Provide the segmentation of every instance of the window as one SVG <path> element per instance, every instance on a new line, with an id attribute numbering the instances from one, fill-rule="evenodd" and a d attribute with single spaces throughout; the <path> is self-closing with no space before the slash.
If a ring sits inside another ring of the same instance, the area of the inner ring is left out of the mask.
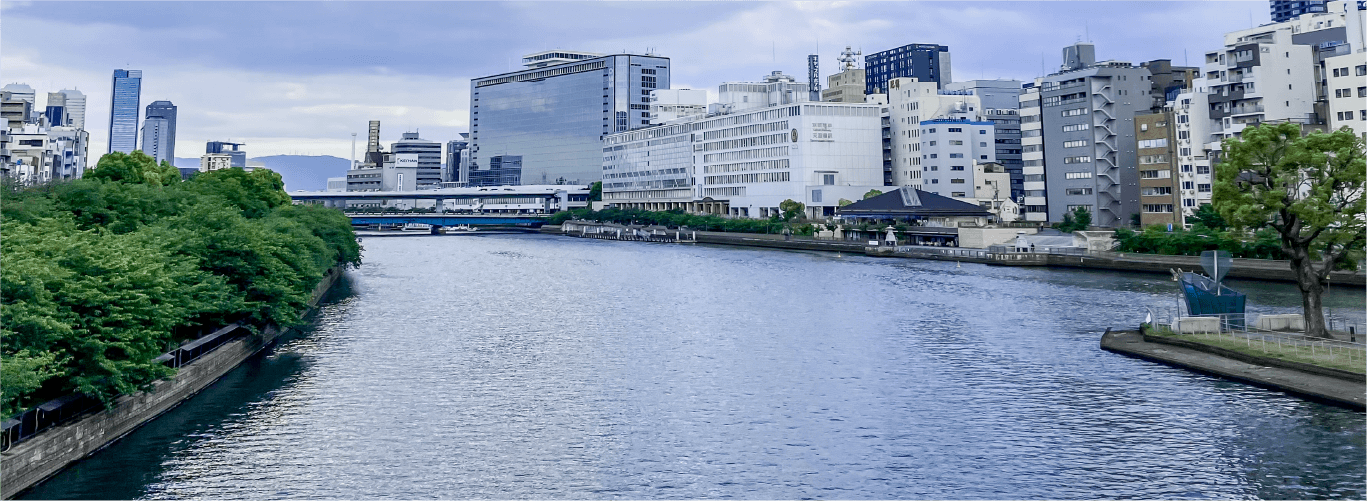
<path id="1" fill-rule="evenodd" d="M 1139 163 L 1142 164 L 1149 164 L 1166 163 L 1168 160 L 1168 156 L 1165 154 L 1159 154 L 1155 155 L 1142 155 L 1138 157 Z"/>
<path id="2" fill-rule="evenodd" d="M 1207 183 L 1197 184 L 1197 191 L 1201 193 L 1210 193 L 1212 190 L 1212 185 Z"/>
<path id="3" fill-rule="evenodd" d="M 928 156 L 932 159 L 933 159 L 937 158 L 937 154 L 931 154 Z"/>
<path id="4" fill-rule="evenodd" d="M 1193 170 L 1192 165 L 1188 164 L 1185 164 L 1181 165 L 1181 171 L 1184 172 L 1192 172 Z"/>
<path id="5" fill-rule="evenodd" d="M 963 145 L 963 141 L 961 140 L 950 140 L 948 145 L 952 145 L 959 146 Z"/>
<path id="6" fill-rule="evenodd" d="M 951 153 L 948 158 L 963 158 L 963 153 Z"/>
<path id="7" fill-rule="evenodd" d="M 1194 183 L 1190 181 L 1183 181 L 1181 184 L 1183 190 L 1189 190 L 1194 189 Z"/>
<path id="8" fill-rule="evenodd" d="M 822 185 L 835 185 L 835 174 L 822 174 Z M 821 200 L 815 200 L 819 202 Z M 819 194 L 819 190 L 817 193 Z"/>
<path id="9" fill-rule="evenodd" d="M 1171 177 L 1171 171 L 1167 170 L 1144 170 L 1140 171 L 1141 179 L 1166 179 Z"/>
<path id="10" fill-rule="evenodd" d="M 1089 129 L 1089 124 L 1075 124 L 1073 125 L 1066 125 L 1062 126 L 1062 131 L 1067 132 L 1084 131 Z"/>
<path id="11" fill-rule="evenodd" d="M 951 166 L 951 171 L 963 171 L 965 170 L 965 166 Z"/>
<path id="12" fill-rule="evenodd" d="M 953 127 L 949 128 L 948 127 L 948 132 L 953 133 L 958 132 L 962 132 L 962 128 Z"/>
<path id="13" fill-rule="evenodd" d="M 987 147 L 987 143 L 985 142 L 979 142 L 979 146 L 982 147 Z"/>
<path id="14" fill-rule="evenodd" d="M 1139 148 L 1161 148 L 1167 146 L 1167 138 L 1161 139 L 1141 140 L 1137 143 Z"/>
<path id="15" fill-rule="evenodd" d="M 1355 74 L 1358 76 L 1362 76 L 1367 75 L 1367 64 L 1363 65 L 1359 65 L 1355 67 Z"/>
<path id="16" fill-rule="evenodd" d="M 931 184 L 937 184 L 939 183 L 939 179 L 931 179 Z"/>
<path id="17" fill-rule="evenodd" d="M 1157 196 L 1172 195 L 1172 188 L 1169 186 L 1162 186 L 1160 187 L 1143 187 L 1141 190 L 1141 194 L 1145 196 Z"/>
<path id="18" fill-rule="evenodd" d="M 1173 213 L 1173 204 L 1143 204 L 1143 212 L 1150 213 Z"/>
<path id="19" fill-rule="evenodd" d="M 934 128 L 930 128 L 929 130 L 928 128 L 928 133 L 930 133 L 932 134 L 936 132 L 936 129 Z"/>
<path id="20" fill-rule="evenodd" d="M 1195 207 L 1196 205 L 1196 199 L 1187 198 L 1183 200 L 1183 206 L 1186 207 Z"/>
<path id="21" fill-rule="evenodd" d="M 1069 172 L 1065 173 L 1065 179 L 1083 179 L 1092 178 L 1093 176 L 1092 172 L 1082 171 L 1084 172 Z"/>
<path id="22" fill-rule="evenodd" d="M 1065 195 L 1072 195 L 1076 196 L 1081 195 L 1089 195 L 1093 194 L 1093 188 L 1069 188 L 1065 190 Z"/>
<path id="23" fill-rule="evenodd" d="M 1062 112 L 1062 116 L 1067 117 L 1084 115 L 1086 112 L 1086 108 L 1078 108 L 1066 110 Z"/>
<path id="24" fill-rule="evenodd" d="M 1367 86 L 1361 86 L 1363 87 L 1358 87 L 1356 92 L 1357 96 L 1357 97 L 1362 98 L 1367 97 Z"/>
<path id="25" fill-rule="evenodd" d="M 1087 146 L 1087 141 L 1083 140 L 1077 140 L 1075 141 L 1067 141 L 1063 143 L 1063 147 L 1067 148 L 1082 147 Z"/>
<path id="26" fill-rule="evenodd" d="M 934 146 L 938 143 L 935 141 L 929 141 L 929 146 Z"/>
<path id="27" fill-rule="evenodd" d="M 822 203 L 822 190 L 818 189 L 814 189 L 812 192 L 812 203 Z"/>
<path id="28" fill-rule="evenodd" d="M 1091 162 L 1091 156 L 1076 156 L 1074 157 L 1064 157 L 1064 164 L 1087 163 Z"/>
<path id="29" fill-rule="evenodd" d="M 1088 212 L 1092 212 L 1092 207 L 1089 203 L 1088 205 L 1068 205 L 1067 208 L 1068 212 L 1073 212 L 1080 208 L 1084 209 Z"/>
<path id="30" fill-rule="evenodd" d="M 954 178 L 950 180 L 951 185 L 952 184 L 964 184 L 966 180 L 959 178 Z"/>
<path id="31" fill-rule="evenodd" d="M 966 193 L 964 192 L 952 192 L 952 196 L 955 197 L 966 197 Z"/>
<path id="32" fill-rule="evenodd" d="M 986 135 L 986 129 L 980 129 L 979 132 L 980 135 Z"/>
<path id="33" fill-rule="evenodd" d="M 1210 174 L 1210 166 L 1206 166 L 1205 165 L 1201 166 L 1197 166 L 1197 174 Z"/>

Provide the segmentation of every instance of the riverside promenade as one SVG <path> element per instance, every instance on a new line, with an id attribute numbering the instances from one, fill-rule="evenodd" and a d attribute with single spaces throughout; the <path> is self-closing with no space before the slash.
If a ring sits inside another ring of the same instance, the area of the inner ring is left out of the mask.
<path id="1" fill-rule="evenodd" d="M 786 239 L 784 235 L 696 231 L 696 243 L 732 245 L 798 250 L 863 253 L 872 256 L 954 261 L 1007 266 L 1034 266 L 1114 270 L 1169 275 L 1172 269 L 1200 270 L 1200 257 L 1108 252 L 1094 252 L 1074 254 L 1042 253 L 1002 253 L 979 249 L 952 247 L 892 246 L 870 246 L 866 241 L 848 241 L 826 240 L 794 235 Z M 1294 283 L 1295 278 L 1287 261 L 1236 258 L 1227 278 Z M 1360 271 L 1336 271 L 1331 274 L 1331 283 L 1335 285 L 1367 286 L 1367 275 Z M 570 236 L 559 226 L 546 225 L 539 230 L 544 233 Z"/>
<path id="2" fill-rule="evenodd" d="M 1145 335 L 1136 330 L 1108 331 L 1101 338 L 1100 347 L 1105 350 L 1268 388 L 1284 391 L 1301 397 L 1360 410 L 1367 409 L 1367 385 L 1363 375 L 1316 367 L 1296 367 L 1302 365 L 1274 359 L 1230 352 L 1218 355 L 1218 348 Z"/>

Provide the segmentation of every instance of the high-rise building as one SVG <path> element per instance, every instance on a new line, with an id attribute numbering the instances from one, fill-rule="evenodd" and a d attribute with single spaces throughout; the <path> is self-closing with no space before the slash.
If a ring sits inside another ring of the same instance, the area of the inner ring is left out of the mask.
<path id="1" fill-rule="evenodd" d="M 164 161 L 173 162 L 175 157 L 169 156 L 172 149 L 172 138 L 173 130 L 170 121 L 164 118 L 154 117 L 148 117 L 143 121 L 142 132 L 141 151 L 151 157 L 159 164 Z"/>
<path id="2" fill-rule="evenodd" d="M 108 152 L 132 153 L 137 147 L 142 70 L 132 70 L 118 69 L 113 71 L 111 99 Z"/>
<path id="3" fill-rule="evenodd" d="M 979 98 L 982 110 L 978 119 L 994 123 L 996 161 L 1000 163 L 1009 175 L 1009 198 L 1017 201 L 1023 194 L 1023 163 L 1021 149 L 1021 123 L 1019 111 L 1022 82 L 1018 80 L 1002 79 L 993 80 L 974 80 L 943 84 L 944 89 L 954 91 L 969 91 Z"/>
<path id="4" fill-rule="evenodd" d="M 1306 13 L 1321 13 L 1326 12 L 1326 0 L 1270 0 L 1270 7 L 1272 22 L 1277 23 L 1285 21 Z"/>
<path id="5" fill-rule="evenodd" d="M 887 83 L 894 78 L 916 78 L 921 82 L 931 81 L 941 84 L 952 81 L 950 69 L 951 65 L 949 47 L 937 44 L 911 44 L 900 47 L 875 53 L 865 56 L 866 85 L 865 94 L 878 94 L 887 93 Z"/>
<path id="6" fill-rule="evenodd" d="M 27 114 L 23 118 L 23 123 L 35 123 L 42 112 L 37 106 L 36 101 L 36 93 L 34 89 L 27 84 L 19 83 L 12 83 L 4 86 L 0 91 L 5 91 L 10 93 L 10 99 L 24 101 L 29 103 Z M 12 123 L 11 126 L 17 126 L 18 124 Z"/>
<path id="7" fill-rule="evenodd" d="M 391 151 L 395 154 L 415 154 L 417 159 L 417 165 L 415 185 L 418 189 L 439 187 L 442 180 L 442 144 L 437 142 L 421 139 L 418 133 L 405 132 L 401 136 L 401 140 L 391 144 Z"/>
<path id="8" fill-rule="evenodd" d="M 86 96 L 78 90 L 70 89 L 65 89 L 60 91 L 65 97 L 64 99 L 65 105 L 65 113 L 67 117 L 69 126 L 79 129 L 85 129 L 86 107 Z"/>
<path id="9" fill-rule="evenodd" d="M 159 151 L 163 155 L 157 156 L 158 161 L 166 160 L 174 164 L 175 157 L 176 133 L 177 124 L 176 120 L 177 114 L 177 108 L 171 101 L 159 100 L 147 105 L 145 119 L 163 119 L 167 123 L 158 127 L 164 127 L 164 139 L 157 138 L 165 142 Z M 149 155 L 156 156 L 147 150 L 146 127 L 144 127 L 143 151 Z"/>
<path id="10" fill-rule="evenodd" d="M 522 174 L 522 158 L 515 155 L 497 155 L 489 158 L 489 168 L 469 171 L 470 180 L 468 185 L 473 187 L 520 185 Z"/>
<path id="11" fill-rule="evenodd" d="M 1176 126 L 1173 111 L 1169 109 L 1159 113 L 1138 114 L 1134 118 L 1134 127 L 1137 146 L 1141 210 L 1140 217 L 1140 226 L 1161 225 L 1172 225 L 1176 228 L 1182 228 L 1183 219 L 1180 207 L 1180 184 L 1182 180 L 1175 166 L 1178 158 L 1173 152 L 1176 145 Z"/>
<path id="12" fill-rule="evenodd" d="M 1047 202 L 1047 184 L 1045 180 L 1044 153 L 1044 144 L 1040 90 L 1041 77 L 1032 82 L 1023 84 L 1019 100 L 1020 105 L 1022 175 L 1023 179 L 1021 197 L 1017 199 L 1020 204 L 1021 216 L 1026 221 L 1045 224 L 1049 219 L 1049 210 Z"/>
<path id="13" fill-rule="evenodd" d="M 571 184 L 588 184 L 602 176 L 602 135 L 649 125 L 650 90 L 669 89 L 670 59 L 658 56 L 625 54 L 607 55 L 568 51 L 547 51 L 523 57 L 525 69 L 471 80 L 470 105 L 471 174 L 491 167 L 490 161 L 494 156 L 521 157 L 520 181 L 529 184 L 550 184 L 562 179 Z"/>
<path id="14" fill-rule="evenodd" d="M 1044 165 L 1046 173 L 1048 212 L 1051 221 L 1060 221 L 1065 214 L 1081 207 L 1093 214 L 1093 225 L 1104 227 L 1129 226 L 1141 210 L 1138 193 L 1139 173 L 1136 168 L 1134 115 L 1149 112 L 1151 104 L 1149 70 L 1126 62 L 1112 61 L 1095 61 L 1094 45 L 1084 42 L 1064 48 L 1064 64 L 1058 72 L 1042 78 L 1039 85 L 1043 139 Z"/>
<path id="15" fill-rule="evenodd" d="M 49 126 L 69 126 L 69 119 L 66 109 L 66 95 L 59 92 L 48 93 L 44 116 Z"/>
<path id="16" fill-rule="evenodd" d="M 450 182 L 464 184 L 469 182 L 468 174 L 469 156 L 469 133 L 460 133 L 460 139 L 448 141 L 446 147 L 446 156 L 444 182 Z"/>

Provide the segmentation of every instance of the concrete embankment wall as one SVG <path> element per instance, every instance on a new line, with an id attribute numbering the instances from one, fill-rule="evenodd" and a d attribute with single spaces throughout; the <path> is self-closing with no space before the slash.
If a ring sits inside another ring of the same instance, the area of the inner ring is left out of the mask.
<path id="1" fill-rule="evenodd" d="M 68 465 L 100 449 L 178 405 L 210 385 L 251 356 L 272 343 L 282 332 L 269 325 L 260 335 L 243 337 L 226 343 L 215 350 L 180 368 L 172 378 L 155 382 L 151 390 L 133 395 L 122 395 L 106 409 L 64 425 L 49 429 L 30 439 L 20 443 L 0 455 L 0 496 L 7 499 L 59 472 Z M 341 265 L 329 270 L 315 289 L 309 304 L 312 309 L 343 273 Z"/>

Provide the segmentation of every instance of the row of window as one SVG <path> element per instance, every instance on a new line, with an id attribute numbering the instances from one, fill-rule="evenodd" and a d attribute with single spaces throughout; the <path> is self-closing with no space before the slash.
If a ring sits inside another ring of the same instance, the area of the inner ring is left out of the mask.
<path id="1" fill-rule="evenodd" d="M 1067 164 L 1085 163 L 1089 163 L 1093 160 L 1090 156 L 1077 156 L 1073 157 L 1064 157 L 1064 163 Z"/>
<path id="2" fill-rule="evenodd" d="M 1143 155 L 1138 158 L 1140 164 L 1151 164 L 1168 163 L 1168 154 L 1157 154 L 1155 155 Z"/>
<path id="3" fill-rule="evenodd" d="M 1354 111 L 1345 111 L 1343 112 L 1337 112 L 1337 118 L 1339 121 L 1354 120 Z M 1361 110 L 1358 114 L 1362 120 L 1367 120 L 1367 110 Z"/>
<path id="4" fill-rule="evenodd" d="M 1089 130 L 1091 126 L 1088 124 L 1072 124 L 1062 126 L 1062 132 L 1071 132 L 1084 131 Z"/>
<path id="5" fill-rule="evenodd" d="M 1353 89 L 1349 88 L 1345 88 L 1341 89 L 1335 89 L 1335 98 L 1346 98 L 1353 97 Z M 1367 97 L 1367 86 L 1357 87 L 1356 93 L 1356 97 L 1362 98 L 1363 97 Z"/>
<path id="6" fill-rule="evenodd" d="M 789 159 L 782 159 L 778 160 L 771 160 L 713 165 L 704 166 L 704 173 L 720 173 L 765 170 L 787 169 L 789 166 Z"/>
<path id="7" fill-rule="evenodd" d="M 782 131 L 788 129 L 788 121 L 784 120 L 783 121 L 729 128 L 720 130 L 705 132 L 703 134 L 703 140 L 711 140 L 762 133 L 767 132 Z"/>
<path id="8" fill-rule="evenodd" d="M 1344 77 L 1349 76 L 1349 69 L 1345 67 L 1333 69 L 1333 77 Z M 1356 76 L 1362 76 L 1367 75 L 1367 65 L 1357 65 L 1355 68 Z"/>
<path id="9" fill-rule="evenodd" d="M 1063 148 L 1083 147 L 1088 145 L 1088 141 L 1084 140 L 1076 140 L 1074 141 L 1067 141 L 1063 143 Z"/>
<path id="10" fill-rule="evenodd" d="M 708 163 L 756 159 L 788 156 L 789 152 L 787 146 L 783 146 L 730 152 L 708 154 L 704 155 L 704 162 Z"/>
<path id="11" fill-rule="evenodd" d="M 788 182 L 790 179 L 790 173 L 785 171 L 783 172 L 774 172 L 712 176 L 704 176 L 704 184 L 733 184 L 756 183 L 779 182 Z"/>
<path id="12" fill-rule="evenodd" d="M 1142 140 L 1138 141 L 1138 148 L 1158 148 L 1167 147 L 1168 143 L 1167 138 L 1158 139 Z"/>
<path id="13" fill-rule="evenodd" d="M 740 148 L 747 148 L 766 145 L 786 143 L 789 139 L 789 134 L 785 133 L 769 135 L 727 140 L 705 143 L 702 146 L 702 151 L 711 151 Z"/>

